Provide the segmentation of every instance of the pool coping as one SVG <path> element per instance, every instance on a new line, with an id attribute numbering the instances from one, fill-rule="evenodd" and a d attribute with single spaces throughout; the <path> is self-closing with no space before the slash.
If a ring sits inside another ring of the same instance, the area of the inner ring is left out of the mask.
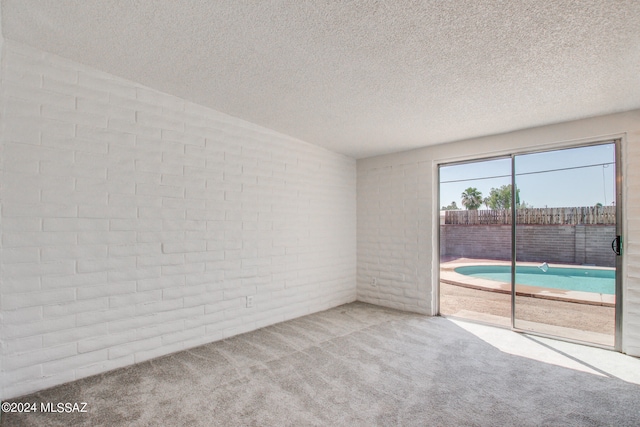
<path id="1" fill-rule="evenodd" d="M 455 268 L 467 266 L 488 265 L 503 265 L 510 266 L 511 262 L 492 260 L 480 260 L 464 259 L 466 260 L 444 262 L 440 264 L 440 281 L 446 283 L 468 288 L 494 292 L 511 294 L 511 287 L 510 283 L 496 281 L 463 275 L 455 272 Z M 516 296 L 522 296 L 602 306 L 615 307 L 615 295 L 549 288 L 531 286 L 527 285 L 516 285 Z M 590 266 L 561 264 L 548 264 L 549 267 L 564 268 L 579 268 L 603 270 L 608 268 Z M 527 266 L 537 266 L 541 263 L 518 262 L 518 265 Z"/>

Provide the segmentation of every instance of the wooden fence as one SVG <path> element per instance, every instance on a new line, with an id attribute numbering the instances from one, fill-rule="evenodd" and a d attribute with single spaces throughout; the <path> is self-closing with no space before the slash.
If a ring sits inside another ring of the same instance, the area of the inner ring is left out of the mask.
<path id="1" fill-rule="evenodd" d="M 576 225 L 580 224 L 591 225 L 614 225 L 616 221 L 616 206 L 607 206 L 605 207 L 571 207 L 549 208 L 525 208 L 516 210 L 516 223 L 531 225 Z M 510 224 L 512 219 L 511 210 L 502 209 L 500 210 L 471 210 L 445 211 L 444 224 L 461 225 L 490 225 L 495 224 L 499 225 Z"/>

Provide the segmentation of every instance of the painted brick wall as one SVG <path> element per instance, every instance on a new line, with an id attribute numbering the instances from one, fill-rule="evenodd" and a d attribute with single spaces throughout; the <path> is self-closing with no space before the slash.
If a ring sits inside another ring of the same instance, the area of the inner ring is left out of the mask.
<path id="1" fill-rule="evenodd" d="M 640 357 L 640 112 L 635 119 L 635 126 L 630 129 L 628 135 L 628 143 L 623 154 L 625 160 L 624 193 L 624 210 L 627 214 L 625 221 L 625 228 L 623 232 L 624 249 L 624 272 L 625 282 L 623 287 L 625 302 L 623 309 L 623 316 L 624 324 L 632 326 L 624 328 L 624 345 L 630 354 Z"/>
<path id="2" fill-rule="evenodd" d="M 2 237 L 2 189 L 4 185 L 2 180 L 0 180 L 0 379 L 3 385 L 4 359 L 3 340 L 2 335 L 4 332 L 4 317 L 2 307 L 2 303 L 3 299 L 2 294 L 3 281 L 2 272 L 3 248 Z M 5 112 L 3 106 L 4 103 L 2 93 L 0 91 L 0 177 L 4 177 L 4 149 L 2 141 L 2 136 L 4 133 L 4 118 Z M 4 53 L 4 39 L 2 29 L 2 8 L 0 4 L 0 90 L 1 90 L 4 77 L 2 72 Z M 4 396 L 4 386 L 0 384 L 0 401 Z M 0 422 L 1 420 L 1 413 L 0 415 Z"/>
<path id="3" fill-rule="evenodd" d="M 622 137 L 623 201 L 623 219 L 622 223 L 625 248 L 623 259 L 623 351 L 640 357 L 640 140 L 640 110 L 627 112 L 541 127 L 427 147 L 421 149 L 358 160 L 357 164 L 358 200 L 358 298 L 369 302 L 433 314 L 437 311 L 438 246 L 439 208 L 437 189 L 437 164 L 504 155 L 514 151 L 548 149 L 571 146 L 581 142 L 603 141 L 613 137 Z M 372 276 L 383 277 L 384 273 L 390 275 L 377 288 L 371 285 Z M 412 187 L 417 182 L 417 191 L 406 191 L 406 186 Z M 420 300 L 411 301 L 412 295 Z"/>
<path id="4" fill-rule="evenodd" d="M 518 225 L 516 233 L 517 259 L 521 261 L 578 264 L 590 264 L 609 267 L 615 267 L 616 257 L 611 248 L 611 242 L 616 237 L 615 226 L 599 225 L 581 225 L 577 226 L 565 225 Z M 447 257 L 482 258 L 511 260 L 511 225 L 442 225 L 440 237 L 440 255 Z"/>
<path id="5" fill-rule="evenodd" d="M 48 54 L 6 40 L 2 68 L 2 236 L 0 306 L 2 310 L 0 398 L 8 398 L 205 343 L 352 301 L 356 299 L 356 161 L 188 102 Z M 248 295 L 254 296 L 254 308 L 245 307 Z"/>
<path id="6" fill-rule="evenodd" d="M 425 194 L 424 189 L 430 185 L 430 171 L 424 164 L 410 164 L 369 169 L 358 173 L 358 264 L 357 268 L 358 286 L 358 300 L 374 304 L 420 313 L 431 314 L 431 288 L 427 279 L 430 271 L 429 259 L 431 243 L 425 227 L 430 226 L 431 201 Z"/>

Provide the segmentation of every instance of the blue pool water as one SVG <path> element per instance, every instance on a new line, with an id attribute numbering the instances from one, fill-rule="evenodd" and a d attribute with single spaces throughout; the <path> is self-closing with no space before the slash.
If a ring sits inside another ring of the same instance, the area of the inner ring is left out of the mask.
<path id="1" fill-rule="evenodd" d="M 533 266 L 516 266 L 516 284 L 558 289 L 608 294 L 614 295 L 615 291 L 615 269 L 556 268 L 550 266 L 545 273 L 540 268 Z M 457 273 L 469 276 L 510 283 L 511 279 L 511 266 L 476 265 L 455 268 Z"/>

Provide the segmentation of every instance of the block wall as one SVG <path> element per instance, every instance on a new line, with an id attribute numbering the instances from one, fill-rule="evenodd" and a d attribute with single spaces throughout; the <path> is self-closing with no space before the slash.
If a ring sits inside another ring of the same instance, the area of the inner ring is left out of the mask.
<path id="1" fill-rule="evenodd" d="M 616 235 L 615 225 L 518 225 L 516 232 L 517 257 L 518 261 L 578 264 L 589 264 L 606 267 L 615 267 L 616 257 L 611 248 L 611 243 Z M 440 225 L 440 253 L 443 257 L 511 260 L 511 225 Z"/>
<path id="2" fill-rule="evenodd" d="M 497 225 L 476 225 L 472 226 L 446 225 L 440 225 L 440 256 L 450 258 L 467 258 L 511 260 L 511 226 Z"/>
<path id="3" fill-rule="evenodd" d="M 356 299 L 356 169 L 354 160 L 154 90 L 6 40 L 2 59 L 1 104 L 2 121 L 1 260 L 0 398 L 13 397 L 346 303 Z M 248 309 L 246 296 L 253 296 L 253 307 Z"/>
<path id="4" fill-rule="evenodd" d="M 438 145 L 415 150 L 357 160 L 358 222 L 358 299 L 383 305 L 409 309 L 435 315 L 438 309 L 438 235 L 439 221 L 438 164 L 499 156 L 531 150 L 552 149 L 617 138 L 622 138 L 622 220 L 623 238 L 625 243 L 623 257 L 623 315 L 622 350 L 640 357 L 640 138 L 640 109 L 610 115 L 516 131 L 509 133 Z M 374 277 L 381 277 L 382 285 L 374 287 L 372 283 Z M 419 187 L 414 191 L 406 191 L 417 183 Z"/>

